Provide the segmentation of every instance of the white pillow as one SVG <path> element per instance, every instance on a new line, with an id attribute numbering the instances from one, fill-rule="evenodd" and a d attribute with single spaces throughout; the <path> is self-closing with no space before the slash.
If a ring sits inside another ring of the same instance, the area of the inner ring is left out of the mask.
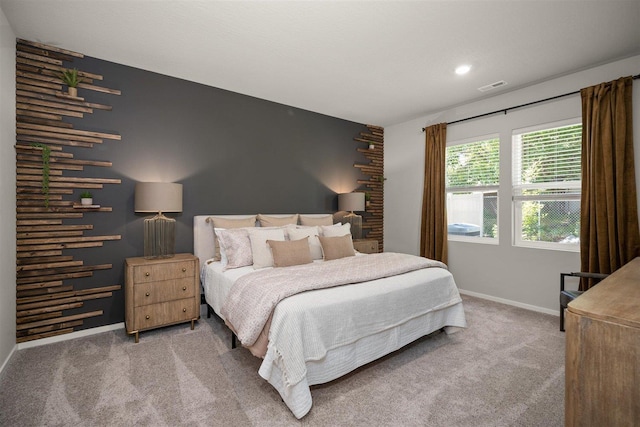
<path id="1" fill-rule="evenodd" d="M 270 246 L 268 245 L 267 240 L 285 241 L 285 231 L 281 228 L 265 229 L 255 228 L 248 230 L 251 245 L 253 260 L 253 265 L 254 269 L 264 268 L 273 266 L 274 262 Z"/>
<path id="2" fill-rule="evenodd" d="M 307 227 L 288 227 L 287 232 L 288 232 L 289 240 L 294 241 L 303 239 L 308 237 L 309 246 L 311 254 L 312 259 L 323 259 L 322 247 L 318 238 L 319 231 L 317 226 L 309 226 Z"/>
<path id="3" fill-rule="evenodd" d="M 322 236 L 329 237 L 338 237 L 347 235 L 351 233 L 350 229 L 351 223 L 346 223 L 341 225 L 327 226 L 320 226 Z"/>
<path id="4" fill-rule="evenodd" d="M 247 229 L 245 228 L 237 228 L 235 229 L 215 229 L 216 235 L 220 244 L 223 269 L 224 270 L 245 266 L 252 265 L 252 251 Z"/>

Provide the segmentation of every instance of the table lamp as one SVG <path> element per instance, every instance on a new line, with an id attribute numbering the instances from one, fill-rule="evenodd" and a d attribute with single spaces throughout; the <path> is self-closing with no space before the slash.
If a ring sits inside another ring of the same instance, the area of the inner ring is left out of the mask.
<path id="1" fill-rule="evenodd" d="M 147 212 L 156 213 L 154 217 L 144 219 L 144 258 L 167 258 L 175 255 L 175 233 L 176 223 L 175 219 L 166 217 L 163 212 L 182 212 L 182 184 L 154 182 L 138 182 L 135 187 L 135 212 Z"/>
<path id="2" fill-rule="evenodd" d="M 351 231 L 353 239 L 358 239 L 362 238 L 362 217 L 354 213 L 354 211 L 365 211 L 365 195 L 361 192 L 354 192 L 350 193 L 343 193 L 338 195 L 338 209 L 341 211 L 351 211 L 343 219 L 351 224 Z"/>

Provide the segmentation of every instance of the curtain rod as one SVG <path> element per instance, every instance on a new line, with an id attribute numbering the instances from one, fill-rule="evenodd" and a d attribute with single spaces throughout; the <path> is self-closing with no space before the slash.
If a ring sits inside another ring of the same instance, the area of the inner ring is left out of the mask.
<path id="1" fill-rule="evenodd" d="M 572 95 L 579 94 L 580 90 L 575 91 L 559 95 L 536 101 L 531 102 L 490 112 L 474 116 L 449 122 L 446 125 L 450 125 L 467 121 L 479 118 L 496 114 L 504 112 L 506 115 L 508 111 L 525 107 L 561 98 Z M 635 80 L 640 78 L 640 74 L 636 75 L 631 77 Z M 422 127 L 422 131 L 423 133 L 427 127 Z"/>

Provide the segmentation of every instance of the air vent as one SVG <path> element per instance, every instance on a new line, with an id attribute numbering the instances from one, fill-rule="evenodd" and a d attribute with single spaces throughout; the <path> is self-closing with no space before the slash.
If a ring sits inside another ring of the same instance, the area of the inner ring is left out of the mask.
<path id="1" fill-rule="evenodd" d="M 478 88 L 479 91 L 484 92 L 503 86 L 507 84 L 507 82 L 503 81 L 498 81 L 491 84 Z"/>

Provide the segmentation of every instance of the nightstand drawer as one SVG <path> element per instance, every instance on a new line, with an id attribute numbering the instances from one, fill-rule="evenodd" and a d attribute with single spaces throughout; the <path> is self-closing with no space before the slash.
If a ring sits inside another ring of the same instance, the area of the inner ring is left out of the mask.
<path id="1" fill-rule="evenodd" d="M 181 262 L 171 262 L 167 263 L 143 265 L 134 267 L 133 277 L 134 283 L 138 284 L 140 283 L 177 279 L 194 276 L 194 261 L 183 261 Z"/>
<path id="2" fill-rule="evenodd" d="M 145 305 L 191 297 L 194 296 L 195 290 L 192 277 L 190 278 L 163 281 L 154 283 L 150 282 L 144 283 L 134 285 L 134 306 L 137 307 Z"/>
<path id="3" fill-rule="evenodd" d="M 153 328 L 162 325 L 166 325 L 188 321 L 197 317 L 197 310 L 195 298 L 187 298 L 179 300 L 149 305 L 138 307 L 135 312 L 135 330 L 143 330 Z"/>

